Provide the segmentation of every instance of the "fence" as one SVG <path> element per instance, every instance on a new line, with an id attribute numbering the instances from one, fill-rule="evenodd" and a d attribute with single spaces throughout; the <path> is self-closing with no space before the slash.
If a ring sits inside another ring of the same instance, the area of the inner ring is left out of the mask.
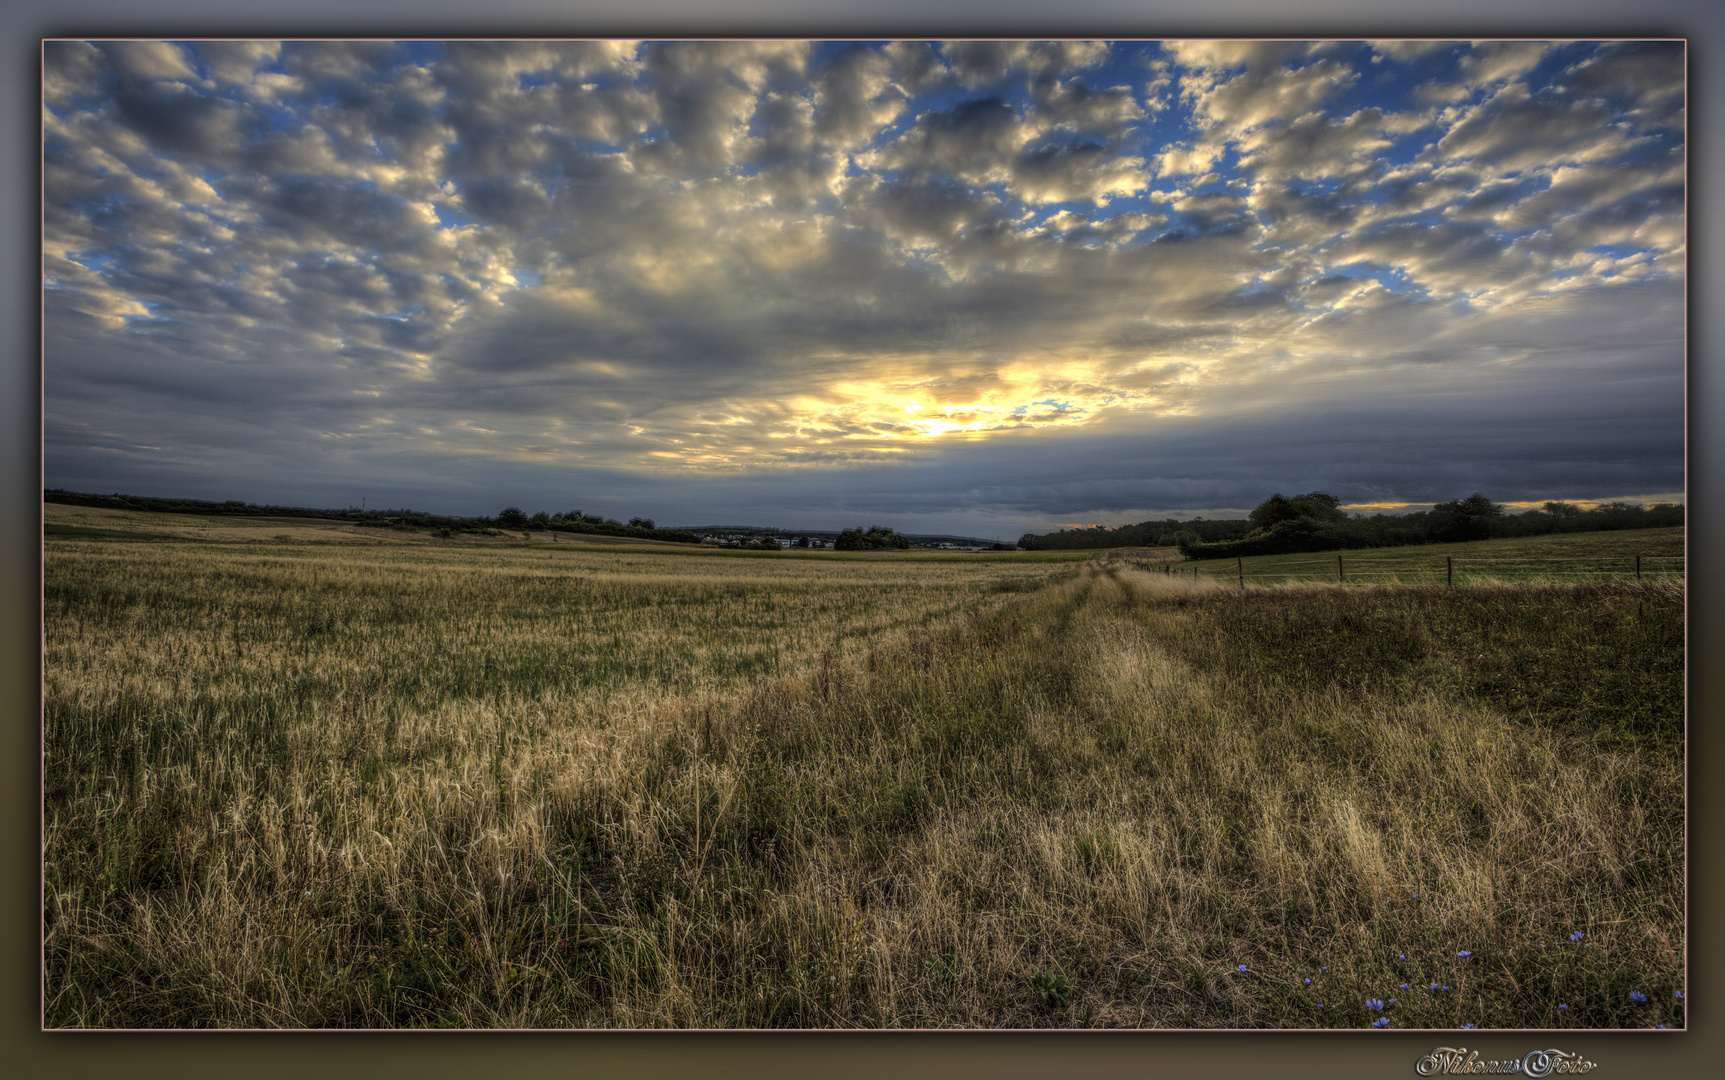
<path id="1" fill-rule="evenodd" d="M 1376 554 L 1353 556 L 1340 555 L 1305 558 L 1267 555 L 1253 560 L 1204 560 L 1187 563 L 1140 563 L 1141 567 L 1174 576 L 1190 576 L 1195 580 L 1219 580 L 1237 582 L 1242 589 L 1248 581 L 1271 583 L 1310 581 L 1365 584 L 1373 583 L 1408 584 L 1437 582 L 1451 586 L 1484 581 L 1505 582 L 1536 580 L 1684 580 L 1687 560 L 1683 555 L 1610 555 L 1575 557 L 1401 556 Z"/>

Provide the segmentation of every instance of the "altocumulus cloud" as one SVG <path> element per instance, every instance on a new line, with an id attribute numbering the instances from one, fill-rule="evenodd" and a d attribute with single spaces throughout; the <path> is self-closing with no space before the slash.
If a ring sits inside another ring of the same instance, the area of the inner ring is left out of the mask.
<path id="1" fill-rule="evenodd" d="M 1064 520 L 1247 508 L 1274 491 L 1323 487 L 1352 502 L 1427 502 L 1485 489 L 1500 500 L 1668 495 L 1683 486 L 1684 50 L 1680 42 L 893 42 L 50 42 L 44 69 L 46 476 L 51 486 L 341 505 L 362 490 L 429 509 L 475 513 L 502 501 L 704 519 L 716 514 L 826 526 L 895 513 L 906 526 L 1010 530 Z"/>

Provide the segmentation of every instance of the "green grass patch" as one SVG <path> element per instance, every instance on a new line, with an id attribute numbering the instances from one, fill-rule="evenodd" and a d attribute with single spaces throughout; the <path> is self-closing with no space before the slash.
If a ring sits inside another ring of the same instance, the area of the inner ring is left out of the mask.
<path id="1" fill-rule="evenodd" d="M 1200 580 L 1237 581 L 1242 570 L 1248 585 L 1272 585 L 1299 582 L 1341 582 L 1353 584 L 1436 583 L 1463 585 L 1498 582 L 1636 581 L 1639 556 L 1641 580 L 1684 580 L 1684 529 L 1664 528 L 1497 539 L 1459 543 L 1249 557 L 1242 560 L 1200 560 L 1157 568 L 1159 572 L 1192 574 L 1195 569 Z"/>

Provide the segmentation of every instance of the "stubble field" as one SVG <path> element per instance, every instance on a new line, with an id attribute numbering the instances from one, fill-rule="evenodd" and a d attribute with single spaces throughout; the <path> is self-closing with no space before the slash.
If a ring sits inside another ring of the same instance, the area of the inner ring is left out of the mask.
<path id="1" fill-rule="evenodd" d="M 835 556 L 314 541 L 287 526 L 250 540 L 50 535 L 45 552 L 44 1022 L 51 1027 L 1460 1027 L 1624 1027 L 1684 1022 L 1683 595 L 1674 583 L 1233 589 L 1109 561 L 1065 557 Z"/>

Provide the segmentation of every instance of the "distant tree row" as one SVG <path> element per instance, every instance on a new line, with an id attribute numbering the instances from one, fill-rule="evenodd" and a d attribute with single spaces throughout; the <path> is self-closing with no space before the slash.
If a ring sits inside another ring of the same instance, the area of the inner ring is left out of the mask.
<path id="1" fill-rule="evenodd" d="M 438 515 L 406 509 L 366 510 L 356 507 L 339 510 L 261 505 L 234 500 L 217 501 L 76 493 L 60 489 L 45 489 L 43 502 L 97 507 L 206 515 L 294 517 L 347 521 L 362 526 L 385 528 L 430 528 L 451 535 L 460 533 L 496 536 L 498 529 L 528 531 L 541 530 L 622 536 L 696 543 L 699 538 L 689 531 L 658 528 L 652 519 L 637 517 L 626 523 L 596 515 L 584 515 L 578 510 L 552 514 L 541 511 L 530 516 L 517 507 L 507 507 L 494 518 Z"/>
<path id="2" fill-rule="evenodd" d="M 700 539 L 688 530 L 658 529 L 653 519 L 634 517 L 625 523 L 598 515 L 584 514 L 578 509 L 552 514 L 540 511 L 530 516 L 519 508 L 511 506 L 500 511 L 494 520 L 499 527 L 527 532 L 543 531 L 622 536 L 697 544 Z"/>
<path id="3" fill-rule="evenodd" d="M 1046 534 L 1025 534 L 1018 540 L 1018 546 L 1026 550 L 1070 550 L 1117 547 L 1162 547 L 1175 545 L 1181 535 L 1189 533 L 1205 540 L 1222 540 L 1243 537 L 1251 528 L 1245 519 L 1208 520 L 1197 518 L 1190 521 L 1173 520 L 1151 521 L 1111 529 L 1096 527 L 1081 529 L 1066 529 Z"/>
<path id="4" fill-rule="evenodd" d="M 1435 505 L 1430 510 L 1401 514 L 1352 515 L 1341 511 L 1339 498 L 1320 491 L 1292 497 L 1276 494 L 1257 507 L 1247 519 L 1149 521 L 1113 529 L 1088 528 L 1022 536 L 1018 546 L 1030 550 L 1177 546 L 1190 557 L 1197 558 L 1391 546 L 1558 533 L 1680 526 L 1685 521 L 1682 504 L 1663 503 L 1646 506 L 1614 501 L 1587 510 L 1566 502 L 1546 502 L 1541 509 L 1512 514 L 1482 494 Z"/>
<path id="5" fill-rule="evenodd" d="M 1189 534 L 1176 539 L 1181 552 L 1191 559 L 1470 541 L 1501 537 L 1678 526 L 1684 523 L 1684 509 L 1680 504 L 1664 503 L 1645 506 L 1621 502 L 1604 503 L 1588 511 L 1567 502 L 1546 502 L 1541 509 L 1512 514 L 1481 493 L 1435 505 L 1430 510 L 1404 514 L 1348 515 L 1340 510 L 1338 498 L 1319 491 L 1291 498 L 1278 494 L 1258 506 L 1248 519 L 1249 532 L 1241 538 L 1217 542 Z"/>
<path id="6" fill-rule="evenodd" d="M 835 540 L 834 549 L 840 551 L 909 549 L 912 545 L 907 537 L 895 533 L 892 529 L 879 526 L 872 526 L 866 531 L 859 527 L 842 531 Z"/>

